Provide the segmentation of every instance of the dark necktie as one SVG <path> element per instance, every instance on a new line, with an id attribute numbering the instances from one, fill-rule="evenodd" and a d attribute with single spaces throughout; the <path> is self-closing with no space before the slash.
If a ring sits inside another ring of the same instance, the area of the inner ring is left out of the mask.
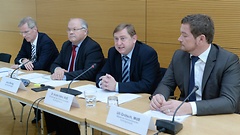
<path id="1" fill-rule="evenodd" d="M 72 48 L 72 57 L 70 67 L 69 72 L 72 72 L 74 68 L 75 59 L 76 55 L 76 50 L 75 50 L 77 46 L 75 45 L 73 45 Z"/>
<path id="2" fill-rule="evenodd" d="M 129 66 L 128 62 L 129 58 L 128 56 L 123 56 L 122 58 L 124 62 L 122 63 L 124 63 L 122 71 L 122 82 L 129 82 L 130 81 L 129 74 Z"/>
<path id="3" fill-rule="evenodd" d="M 36 58 L 36 48 L 34 44 L 32 44 L 31 47 L 31 61 L 34 62 L 35 62 Z"/>
<path id="4" fill-rule="evenodd" d="M 194 68 L 196 61 L 200 58 L 196 56 L 191 56 L 191 64 L 192 62 L 191 66 L 191 70 L 190 74 L 189 85 L 188 94 L 190 94 L 193 89 L 195 85 L 195 81 Z M 196 101 L 196 94 L 194 93 L 189 97 L 189 101 Z"/>

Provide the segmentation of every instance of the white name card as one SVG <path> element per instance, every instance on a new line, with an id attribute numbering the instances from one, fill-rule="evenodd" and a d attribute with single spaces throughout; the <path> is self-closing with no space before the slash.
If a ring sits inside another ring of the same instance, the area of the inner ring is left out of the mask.
<path id="1" fill-rule="evenodd" d="M 75 96 L 69 94 L 54 90 L 50 89 L 49 88 L 45 97 L 44 103 L 61 109 L 68 111 L 70 111 L 71 106 L 77 107 L 78 108 L 80 107 L 79 104 L 76 99 Z"/>
<path id="2" fill-rule="evenodd" d="M 151 119 L 152 118 L 148 116 L 143 114 L 126 109 L 119 107 L 115 106 L 111 106 L 107 117 L 107 121 L 106 122 L 113 125 L 120 127 L 133 132 L 138 133 L 136 134 L 146 135 L 148 130 L 149 124 Z"/>
<path id="3" fill-rule="evenodd" d="M 15 93 L 17 93 L 18 89 L 26 90 L 26 88 L 23 84 L 21 80 L 19 80 L 7 77 L 2 77 L 2 79 L 0 83 L 0 88 L 7 91 Z"/>

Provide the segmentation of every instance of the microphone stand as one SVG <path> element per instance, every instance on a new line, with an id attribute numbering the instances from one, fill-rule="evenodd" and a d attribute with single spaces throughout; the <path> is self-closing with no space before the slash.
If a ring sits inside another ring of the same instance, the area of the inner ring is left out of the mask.
<path id="1" fill-rule="evenodd" d="M 67 88 L 61 88 L 60 91 L 61 92 L 67 93 L 75 96 L 78 95 L 82 94 L 82 92 L 77 90 L 71 89 L 70 86 L 74 80 L 75 80 L 80 77 L 91 69 L 94 68 L 95 68 L 96 64 L 94 63 L 93 65 L 83 72 L 73 79 L 69 84 Z"/>
<path id="2" fill-rule="evenodd" d="M 169 134 L 174 135 L 178 133 L 183 127 L 183 124 L 181 123 L 179 123 L 174 120 L 176 113 L 179 109 L 193 93 L 197 91 L 200 88 L 197 86 L 195 86 L 191 92 L 184 100 L 177 108 L 174 113 L 172 120 L 173 121 L 165 120 L 157 120 L 155 124 L 157 126 L 157 130 L 162 132 L 169 133 Z"/>

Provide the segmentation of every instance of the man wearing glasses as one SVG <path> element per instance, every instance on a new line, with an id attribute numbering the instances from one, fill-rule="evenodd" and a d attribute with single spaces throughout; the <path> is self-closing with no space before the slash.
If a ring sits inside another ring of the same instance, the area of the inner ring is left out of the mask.
<path id="1" fill-rule="evenodd" d="M 26 17 L 22 19 L 18 25 L 18 27 L 20 31 L 20 35 L 22 35 L 24 39 L 23 40 L 21 48 L 17 56 L 14 61 L 16 64 L 10 67 L 14 69 L 21 67 L 19 68 L 24 69 L 31 71 L 34 70 L 39 70 L 50 71 L 50 66 L 59 54 L 58 50 L 54 42 L 53 41 L 47 34 L 39 32 L 38 31 L 37 25 L 34 19 L 30 17 Z M 41 111 L 38 111 L 38 114 L 36 114 L 36 109 L 34 109 L 35 116 L 33 120 L 32 119 L 32 123 L 35 123 L 41 119 L 41 114 L 40 116 Z M 21 105 L 25 106 L 25 103 Z"/>
<path id="2" fill-rule="evenodd" d="M 67 33 L 68 35 L 68 40 L 65 42 L 63 44 L 59 55 L 51 66 L 50 70 L 52 74 L 51 77 L 54 80 L 72 80 L 95 64 L 94 68 L 85 73 L 76 80 L 84 80 L 95 81 L 96 75 L 102 66 L 104 58 L 101 47 L 98 43 L 88 36 L 88 26 L 85 20 L 78 18 L 72 18 L 68 23 Z M 80 135 L 80 131 L 77 124 L 68 120 L 62 118 L 48 113 L 44 111 L 45 120 L 46 122 L 47 132 L 50 133 L 56 132 L 57 135 Z"/>
<path id="3" fill-rule="evenodd" d="M 84 80 L 95 81 L 95 78 L 97 73 L 100 69 L 104 60 L 104 58 L 101 47 L 98 43 L 88 36 L 88 26 L 85 20 L 78 18 L 73 18 L 69 20 L 67 31 L 69 40 L 63 43 L 61 50 L 59 55 L 52 65 L 50 69 L 52 74 L 51 78 L 55 80 L 71 80 L 73 79 L 82 73 L 94 64 L 96 64 L 96 67 L 95 67 L 81 76 L 81 77 L 77 78 L 77 80 Z"/>
<path id="4" fill-rule="evenodd" d="M 24 39 L 20 50 L 17 56 L 14 61 L 16 65 L 13 65 L 12 68 L 17 69 L 20 65 L 22 69 L 25 69 L 30 71 L 33 70 L 41 70 L 50 71 L 50 66 L 59 54 L 58 50 L 55 44 L 51 38 L 46 34 L 44 33 L 38 32 L 38 30 L 37 25 L 34 19 L 30 17 L 24 17 L 20 22 L 18 26 L 20 30 L 20 35 L 22 35 Z"/>

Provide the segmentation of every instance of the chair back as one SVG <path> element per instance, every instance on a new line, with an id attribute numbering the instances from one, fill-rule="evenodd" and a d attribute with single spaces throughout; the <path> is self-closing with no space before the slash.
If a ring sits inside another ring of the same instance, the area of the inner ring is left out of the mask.
<path id="1" fill-rule="evenodd" d="M 8 63 L 10 63 L 11 58 L 11 54 L 4 53 L 0 53 L 0 61 Z"/>

